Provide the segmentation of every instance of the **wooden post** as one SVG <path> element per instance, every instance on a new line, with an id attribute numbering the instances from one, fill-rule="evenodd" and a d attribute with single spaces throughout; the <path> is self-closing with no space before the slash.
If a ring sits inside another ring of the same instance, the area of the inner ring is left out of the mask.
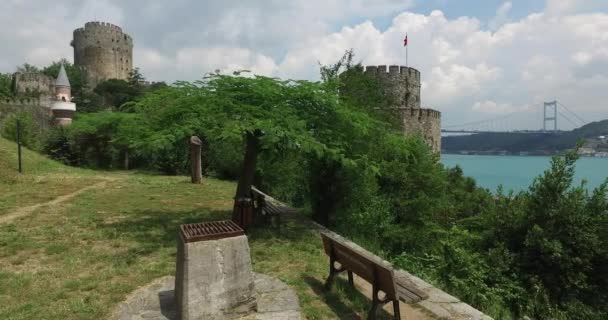
<path id="1" fill-rule="evenodd" d="M 199 184 L 202 182 L 202 162 L 201 157 L 202 141 L 198 136 L 193 136 L 190 138 L 191 154 L 191 177 L 192 183 Z"/>
<path id="2" fill-rule="evenodd" d="M 127 150 L 125 150 L 124 155 L 124 160 L 123 164 L 124 170 L 129 170 L 129 151 Z"/>
<path id="3" fill-rule="evenodd" d="M 22 173 L 22 160 L 21 141 L 21 126 L 20 121 L 18 118 L 16 124 L 17 133 L 17 137 L 18 155 L 18 172 L 21 173 Z"/>

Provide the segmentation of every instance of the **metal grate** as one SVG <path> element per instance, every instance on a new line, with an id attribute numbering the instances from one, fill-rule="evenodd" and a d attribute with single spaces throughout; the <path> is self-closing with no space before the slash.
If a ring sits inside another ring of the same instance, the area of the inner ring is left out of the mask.
<path id="1" fill-rule="evenodd" d="M 180 226 L 180 233 L 185 242 L 192 242 L 213 240 L 244 235 L 244 230 L 234 222 L 230 220 L 225 220 L 223 221 L 219 221 L 202 223 L 186 224 Z"/>

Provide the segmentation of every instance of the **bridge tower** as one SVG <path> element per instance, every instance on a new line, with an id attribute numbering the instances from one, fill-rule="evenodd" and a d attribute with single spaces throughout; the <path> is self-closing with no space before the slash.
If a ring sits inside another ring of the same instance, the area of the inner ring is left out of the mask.
<path id="1" fill-rule="evenodd" d="M 557 133 L 557 121 L 558 107 L 557 102 L 556 100 L 548 102 L 544 102 L 543 117 L 543 131 L 547 131 L 547 122 L 553 122 L 553 131 Z"/>

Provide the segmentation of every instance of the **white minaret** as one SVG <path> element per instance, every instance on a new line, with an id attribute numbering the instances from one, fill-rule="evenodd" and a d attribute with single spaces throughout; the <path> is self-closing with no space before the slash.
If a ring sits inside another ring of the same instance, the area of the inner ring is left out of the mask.
<path id="1" fill-rule="evenodd" d="M 55 91 L 56 95 L 54 100 L 51 105 L 51 109 L 54 117 L 55 124 L 63 126 L 71 124 L 77 106 L 71 102 L 71 88 L 68 77 L 63 64 L 62 63 L 59 74 L 55 82 Z"/>

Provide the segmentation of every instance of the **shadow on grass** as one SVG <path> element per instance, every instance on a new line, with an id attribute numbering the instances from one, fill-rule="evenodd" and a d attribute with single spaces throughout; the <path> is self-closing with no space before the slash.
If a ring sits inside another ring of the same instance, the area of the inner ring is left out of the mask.
<path id="1" fill-rule="evenodd" d="M 359 319 L 357 312 L 343 302 L 341 298 L 335 292 L 337 286 L 342 287 L 343 284 L 339 283 L 341 279 L 336 279 L 333 290 L 326 290 L 323 283 L 317 279 L 308 275 L 303 277 L 305 283 L 307 283 L 315 293 L 317 295 L 323 298 L 323 299 L 336 315 L 338 315 L 340 319 L 344 320 Z M 360 298 L 365 299 L 364 296 Z M 357 294 L 354 291 L 353 294 Z"/>
<path id="2" fill-rule="evenodd" d="M 324 289 L 326 284 L 313 277 L 309 276 L 303 276 L 304 280 L 318 296 L 322 297 L 329 307 L 338 315 L 339 319 L 345 320 L 356 319 L 367 319 L 368 313 L 372 303 L 370 298 L 369 298 L 352 286 L 344 279 L 337 277 L 334 279 L 334 283 L 331 290 Z M 377 312 L 377 319 L 392 319 L 392 316 L 385 311 L 380 307 Z M 347 305 L 344 300 L 350 301 L 352 306 Z"/>
<path id="3" fill-rule="evenodd" d="M 186 224 L 229 219 L 230 215 L 230 211 L 197 209 L 197 210 L 179 212 L 153 211 L 148 210 L 140 211 L 136 211 L 123 220 L 111 223 L 101 223 L 97 225 L 98 229 L 102 230 L 107 238 L 120 238 L 137 242 L 138 246 L 120 254 L 121 256 L 119 260 L 123 263 L 130 264 L 135 261 L 139 257 L 151 254 L 165 248 L 176 248 L 177 241 L 178 229 L 181 224 Z"/>
<path id="4" fill-rule="evenodd" d="M 282 220 L 280 229 L 270 225 L 269 223 L 257 223 L 248 233 L 248 237 L 252 240 L 266 240 L 275 239 L 296 242 L 311 238 L 315 234 L 310 231 L 313 230 L 312 226 L 298 218 L 290 217 Z"/>

